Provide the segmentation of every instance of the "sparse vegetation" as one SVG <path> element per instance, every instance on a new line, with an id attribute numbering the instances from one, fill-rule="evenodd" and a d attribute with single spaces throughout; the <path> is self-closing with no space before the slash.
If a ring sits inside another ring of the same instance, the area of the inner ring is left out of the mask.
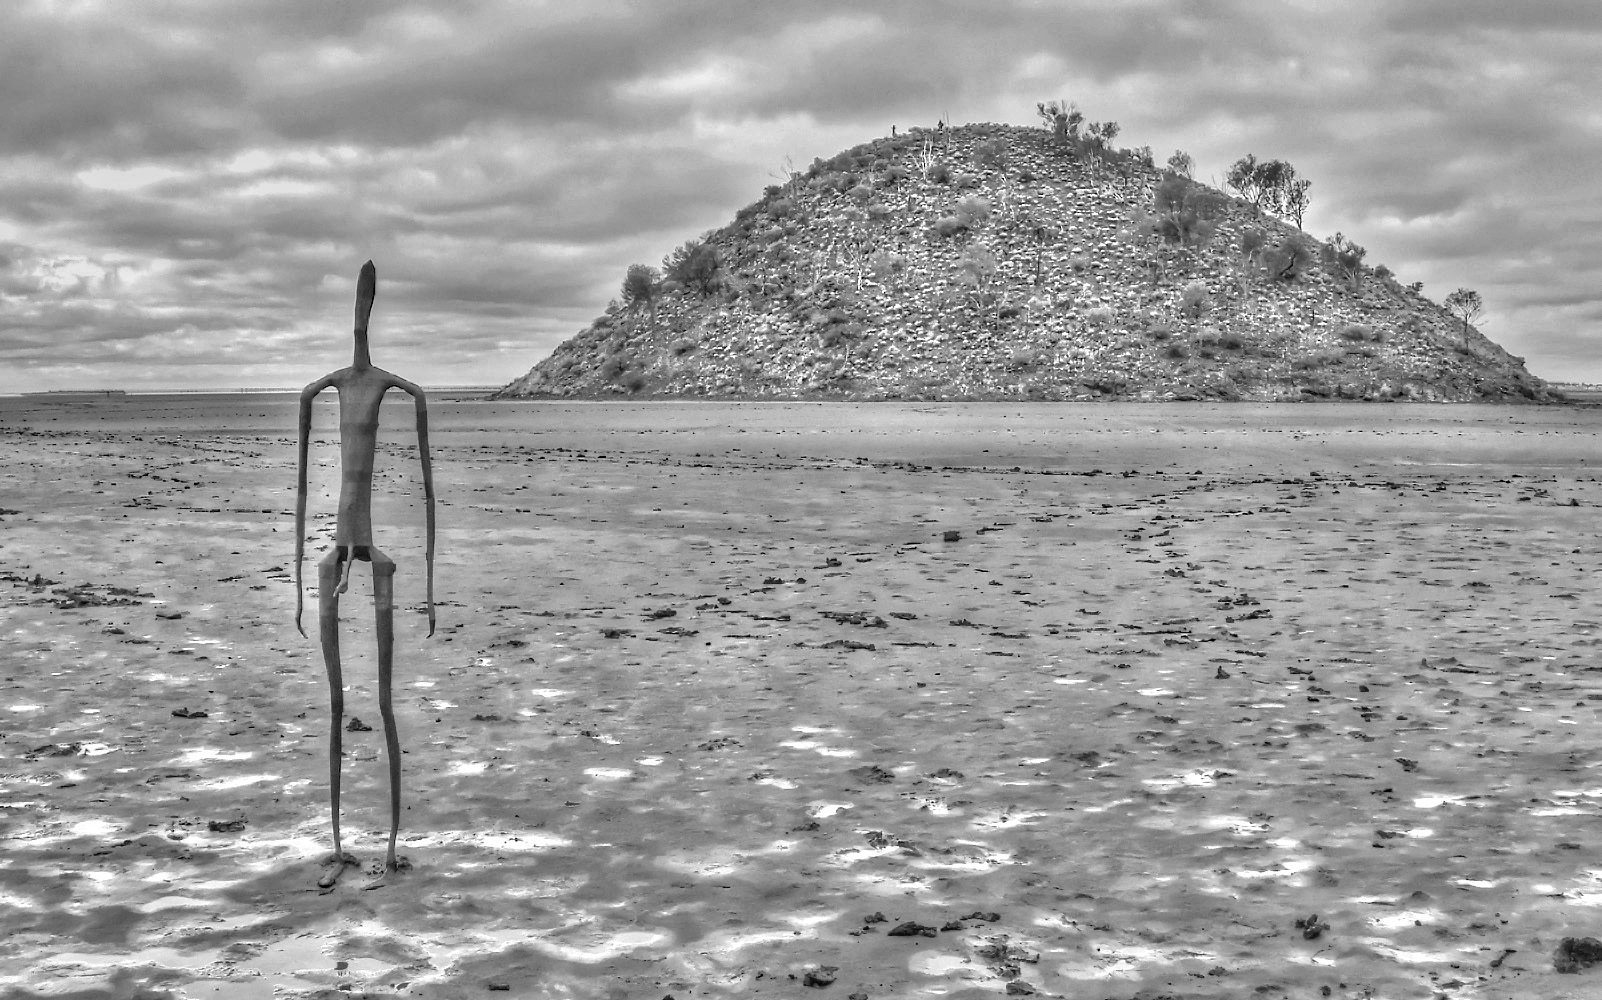
<path id="1" fill-rule="evenodd" d="M 519 384 L 537 392 L 824 395 L 864 398 L 1085 398 L 1122 395 L 1203 399 L 1336 398 L 1549 398 L 1508 356 L 1465 334 L 1477 312 L 1448 311 L 1392 283 L 1362 298 L 1355 294 L 1360 276 L 1387 272 L 1364 266 L 1360 247 L 1339 233 L 1326 246 L 1278 220 L 1255 216 L 1295 208 L 1256 189 L 1249 207 L 1185 176 L 1197 168 L 1181 151 L 1153 165 L 1148 148 L 1115 149 L 1116 128 L 1070 116 L 1056 101 L 1043 117 L 1049 133 L 999 126 L 920 129 L 816 161 L 807 173 L 769 189 L 730 224 L 677 248 L 656 268 L 630 267 L 619 301 Z"/>

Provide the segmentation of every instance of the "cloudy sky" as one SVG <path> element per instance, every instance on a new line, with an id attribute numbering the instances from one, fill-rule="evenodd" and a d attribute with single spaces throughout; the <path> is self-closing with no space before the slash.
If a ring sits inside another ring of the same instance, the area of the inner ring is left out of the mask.
<path id="1" fill-rule="evenodd" d="M 725 222 L 784 170 L 889 131 L 939 120 L 1032 123 L 1037 100 L 1069 98 L 1092 118 L 1121 122 L 1120 144 L 1191 152 L 1201 179 L 1219 179 L 1241 154 L 1289 160 L 1313 185 L 1306 229 L 1322 237 L 1339 229 L 1436 299 L 1463 285 L 1485 297 L 1484 331 L 1550 379 L 1602 381 L 1602 14 L 1594 0 L 972 0 L 631 0 L 446 0 L 412 4 L 371 0 L 21 0 L 0 34 L 0 392 L 82 387 L 169 388 L 297 386 L 348 362 L 354 278 L 364 259 L 377 261 L 380 291 L 372 329 L 374 363 L 427 385 L 501 384 L 522 373 L 606 307 L 630 262 L 655 263 L 679 242 Z"/>

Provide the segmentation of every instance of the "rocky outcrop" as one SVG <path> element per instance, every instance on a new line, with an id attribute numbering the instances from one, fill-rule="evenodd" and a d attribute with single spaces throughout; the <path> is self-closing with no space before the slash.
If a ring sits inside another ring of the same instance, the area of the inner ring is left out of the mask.
<path id="1" fill-rule="evenodd" d="M 1095 152 L 1060 143 L 1046 130 L 995 125 L 974 125 L 877 139 L 846 151 L 767 191 L 702 241 L 716 251 L 716 271 L 702 250 L 698 267 L 658 285 L 650 302 L 614 303 L 600 317 L 496 396 L 683 396 L 874 399 L 1106 399 L 1549 401 L 1560 398 L 1516 358 L 1380 267 L 1343 268 L 1329 246 L 1235 198 L 1195 186 L 1216 214 L 1194 230 L 1161 225 L 1154 201 L 1167 176 L 1138 151 Z M 1305 261 L 1288 276 L 1275 276 L 1299 245 Z"/>

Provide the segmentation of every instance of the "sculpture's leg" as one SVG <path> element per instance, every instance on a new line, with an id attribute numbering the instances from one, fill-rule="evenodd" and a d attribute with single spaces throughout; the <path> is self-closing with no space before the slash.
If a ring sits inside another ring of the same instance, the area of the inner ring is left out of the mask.
<path id="1" fill-rule="evenodd" d="M 338 629 L 338 584 L 343 563 L 348 563 L 344 547 L 337 547 L 319 563 L 319 621 L 320 639 L 330 690 L 330 727 L 329 750 L 330 771 L 329 784 L 334 850 L 328 862 L 333 869 L 319 881 L 319 888 L 331 889 L 347 866 L 355 863 L 355 858 L 343 852 L 340 828 L 340 799 L 342 754 L 343 688 Z"/>
<path id="2" fill-rule="evenodd" d="M 384 729 L 390 790 L 391 826 L 384 868 L 379 877 L 367 885 L 368 889 L 382 887 L 399 868 L 396 851 L 401 808 L 400 747 L 392 702 L 393 656 L 393 578 L 397 565 L 379 550 L 370 547 L 368 551 L 373 567 L 376 636 L 378 649 L 378 685 L 379 707 Z"/>

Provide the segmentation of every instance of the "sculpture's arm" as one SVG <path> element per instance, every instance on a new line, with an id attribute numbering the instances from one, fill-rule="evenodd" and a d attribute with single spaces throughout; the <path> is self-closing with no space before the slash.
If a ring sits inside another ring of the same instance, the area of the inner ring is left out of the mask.
<path id="1" fill-rule="evenodd" d="M 428 426 L 426 396 L 421 387 L 396 377 L 396 386 L 414 397 L 415 404 L 417 437 L 425 500 L 425 522 L 426 596 L 430 638 L 434 633 L 436 626 L 436 615 L 434 597 L 434 563 L 436 523 L 435 516 L 435 499 L 428 436 Z"/>
<path id="2" fill-rule="evenodd" d="M 305 637 L 302 621 L 303 599 L 302 570 L 305 532 L 305 519 L 307 504 L 307 474 L 313 401 L 316 395 L 332 383 L 332 374 L 308 385 L 301 392 L 299 405 L 295 535 L 295 564 L 296 608 L 295 623 L 300 634 Z"/>

